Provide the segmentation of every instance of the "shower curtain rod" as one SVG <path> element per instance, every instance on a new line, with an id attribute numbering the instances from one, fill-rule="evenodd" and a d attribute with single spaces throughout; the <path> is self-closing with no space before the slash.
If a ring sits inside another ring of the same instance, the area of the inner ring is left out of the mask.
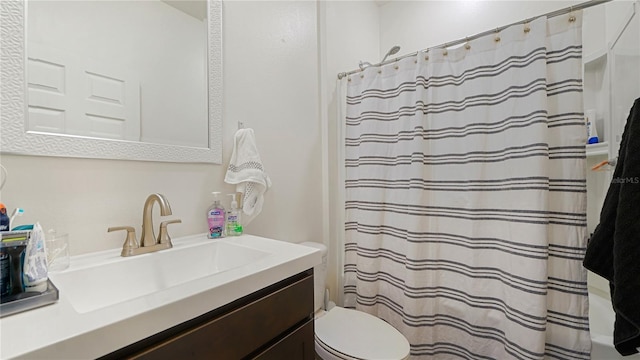
<path id="1" fill-rule="evenodd" d="M 540 17 L 545 16 L 549 18 L 566 14 L 578 10 L 580 10 L 612 1 L 613 0 L 591 0 L 579 4 L 530 18 L 507 25 L 491 30 L 476 34 L 472 36 L 438 45 L 388 60 L 374 64 L 368 67 L 377 67 L 398 61 L 405 58 L 414 56 L 421 52 L 431 49 L 442 48 L 447 48 L 452 46 L 459 45 L 474 39 L 501 31 L 511 26 L 528 23 Z M 338 79 L 341 79 L 347 76 L 364 71 L 363 69 L 357 69 L 351 71 L 338 73 Z"/>

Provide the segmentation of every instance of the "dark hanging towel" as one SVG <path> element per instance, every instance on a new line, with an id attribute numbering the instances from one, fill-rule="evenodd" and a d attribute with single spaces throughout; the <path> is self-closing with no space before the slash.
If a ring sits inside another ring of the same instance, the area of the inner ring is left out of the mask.
<path id="1" fill-rule="evenodd" d="M 635 100 L 625 126 L 613 178 L 607 193 L 600 216 L 600 222 L 588 243 L 584 263 L 585 267 L 609 280 L 613 307 L 616 314 L 614 329 L 614 344 L 620 355 L 630 355 L 638 352 L 640 345 L 640 98 Z"/>

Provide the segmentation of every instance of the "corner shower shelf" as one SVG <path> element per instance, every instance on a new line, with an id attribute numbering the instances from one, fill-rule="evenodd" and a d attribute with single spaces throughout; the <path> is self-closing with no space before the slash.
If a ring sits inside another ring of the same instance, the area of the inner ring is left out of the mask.
<path id="1" fill-rule="evenodd" d="M 591 144 L 587 144 L 586 147 L 586 156 L 588 157 L 595 156 L 608 155 L 608 142 L 600 142 L 602 143 Z"/>
<path id="2" fill-rule="evenodd" d="M 595 65 L 598 61 L 602 62 L 606 60 L 608 55 L 606 49 L 600 49 L 596 51 L 583 57 L 583 64 L 586 66 Z"/>

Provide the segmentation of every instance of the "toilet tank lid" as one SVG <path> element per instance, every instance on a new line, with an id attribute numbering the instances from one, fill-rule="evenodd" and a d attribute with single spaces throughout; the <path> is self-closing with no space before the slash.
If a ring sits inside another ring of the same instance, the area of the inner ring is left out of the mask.
<path id="1" fill-rule="evenodd" d="M 299 244 L 302 245 L 315 248 L 321 250 L 322 256 L 325 256 L 327 253 L 327 248 L 324 244 L 315 242 L 303 242 Z"/>

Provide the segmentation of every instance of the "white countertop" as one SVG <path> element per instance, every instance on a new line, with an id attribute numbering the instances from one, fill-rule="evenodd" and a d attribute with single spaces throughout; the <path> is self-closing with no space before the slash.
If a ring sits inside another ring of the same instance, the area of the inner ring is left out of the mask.
<path id="1" fill-rule="evenodd" d="M 10 316 L 0 319 L 0 358 L 51 359 L 83 359 L 99 357 L 217 308 L 260 289 L 313 267 L 321 263 L 321 255 L 319 250 L 296 244 L 248 235 L 217 240 L 206 239 L 205 235 L 195 235 L 173 240 L 174 248 L 196 244 L 200 242 L 227 241 L 271 253 L 267 256 L 245 265 L 212 275 L 185 282 L 153 293 L 83 313 L 76 311 L 62 289 L 57 303 Z M 108 262 L 120 261 L 119 255 L 121 248 L 71 257 L 71 267 L 64 271 L 71 271 Z M 151 256 L 155 253 L 137 256 Z M 55 282 L 55 273 L 51 277 Z"/>

